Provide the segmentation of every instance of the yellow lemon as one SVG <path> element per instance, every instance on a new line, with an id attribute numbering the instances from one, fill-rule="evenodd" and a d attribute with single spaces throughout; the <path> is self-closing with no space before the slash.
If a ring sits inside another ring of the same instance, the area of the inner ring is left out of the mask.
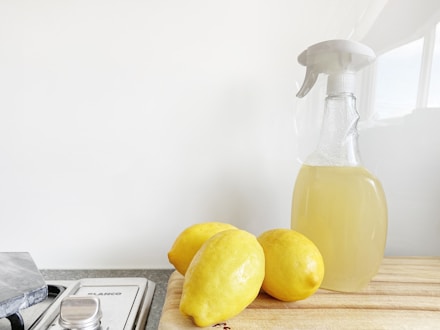
<path id="1" fill-rule="evenodd" d="M 237 315 L 247 307 L 257 296 L 260 290 L 264 277 L 265 262 L 263 249 L 254 235 L 246 231 L 237 229 L 232 229 L 218 233 L 206 241 L 194 257 L 186 273 L 183 286 L 180 304 L 180 311 L 184 314 L 192 317 L 195 324 L 201 327 L 209 326 L 226 320 Z"/>
<path id="2" fill-rule="evenodd" d="M 193 225 L 187 228 L 178 235 L 168 254 L 169 262 L 183 275 L 185 275 L 187 269 L 193 257 L 205 241 L 217 233 L 229 229 L 237 229 L 236 227 L 228 223 L 216 222 L 206 222 Z"/>
<path id="3" fill-rule="evenodd" d="M 257 238 L 263 248 L 266 260 L 265 267 L 265 277 L 262 288 L 265 292 L 273 297 L 283 301 L 293 301 L 305 299 L 317 291 L 324 277 L 324 266 L 323 259 L 319 250 L 313 242 L 303 235 L 293 230 L 287 229 L 273 229 L 265 232 Z"/>

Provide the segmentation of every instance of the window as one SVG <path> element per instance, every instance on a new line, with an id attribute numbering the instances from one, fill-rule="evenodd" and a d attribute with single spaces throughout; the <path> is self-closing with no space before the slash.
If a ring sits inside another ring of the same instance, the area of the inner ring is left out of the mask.
<path id="1" fill-rule="evenodd" d="M 376 63 L 376 84 L 375 100 L 373 105 L 374 111 L 373 120 L 379 120 L 405 116 L 411 113 L 416 109 L 438 107 L 440 107 L 440 23 L 421 38 L 394 49 L 383 54 L 378 57 Z"/>
<path id="2" fill-rule="evenodd" d="M 433 107 L 440 108 L 440 22 L 437 26 L 435 33 L 435 40 L 434 45 L 432 66 L 431 75 L 431 79 L 429 87 L 428 107 Z"/>

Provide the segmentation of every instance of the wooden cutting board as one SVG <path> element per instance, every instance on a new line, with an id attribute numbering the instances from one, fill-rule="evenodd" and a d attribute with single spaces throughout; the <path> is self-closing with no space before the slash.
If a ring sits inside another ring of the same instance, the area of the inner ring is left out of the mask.
<path id="1" fill-rule="evenodd" d="M 333 292 L 320 289 L 312 296 L 304 300 L 290 303 L 279 301 L 261 292 L 255 301 L 236 317 L 209 328 L 221 330 L 252 329 L 385 329 L 440 329 L 440 257 L 422 258 L 410 258 L 394 257 L 384 259 L 380 269 L 367 288 L 360 292 L 350 294 Z M 168 288 L 158 330 L 170 330 L 201 329 L 194 325 L 191 319 L 181 314 L 179 310 L 179 305 L 184 277 L 175 271 L 169 279 Z"/>

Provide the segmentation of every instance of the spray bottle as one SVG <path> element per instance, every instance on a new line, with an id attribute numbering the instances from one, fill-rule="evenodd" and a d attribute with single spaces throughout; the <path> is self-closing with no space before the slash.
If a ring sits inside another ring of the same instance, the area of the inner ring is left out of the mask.
<path id="1" fill-rule="evenodd" d="M 357 127 L 359 117 L 356 107 L 356 99 L 354 95 L 356 72 L 370 64 L 375 58 L 375 54 L 369 47 L 356 42 L 345 40 L 330 40 L 313 45 L 299 55 L 298 62 L 307 67 L 305 80 L 297 95 L 302 98 L 311 90 L 319 74 L 327 74 L 327 94 L 320 137 L 315 151 L 306 159 L 299 172 L 295 185 L 293 197 L 291 226 L 311 239 L 321 251 L 325 266 L 325 275 L 321 288 L 345 292 L 355 292 L 365 287 L 377 272 L 384 254 L 387 230 L 387 209 L 385 196 L 381 182 L 361 164 L 357 141 L 358 136 Z"/>

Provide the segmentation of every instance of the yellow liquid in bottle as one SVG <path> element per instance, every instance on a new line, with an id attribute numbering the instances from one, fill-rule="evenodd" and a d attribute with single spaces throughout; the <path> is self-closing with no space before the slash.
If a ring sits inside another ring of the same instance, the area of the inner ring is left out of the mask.
<path id="1" fill-rule="evenodd" d="M 302 233 L 311 239 L 318 247 L 323 257 L 325 266 L 325 275 L 321 287 L 332 290 L 347 292 L 359 291 L 367 285 L 372 277 L 376 274 L 382 260 L 385 248 L 387 228 L 387 209 L 385 197 L 381 184 L 369 171 L 362 167 L 348 167 L 312 166 L 304 165 L 299 172 L 295 187 L 292 206 L 292 228 Z"/>

